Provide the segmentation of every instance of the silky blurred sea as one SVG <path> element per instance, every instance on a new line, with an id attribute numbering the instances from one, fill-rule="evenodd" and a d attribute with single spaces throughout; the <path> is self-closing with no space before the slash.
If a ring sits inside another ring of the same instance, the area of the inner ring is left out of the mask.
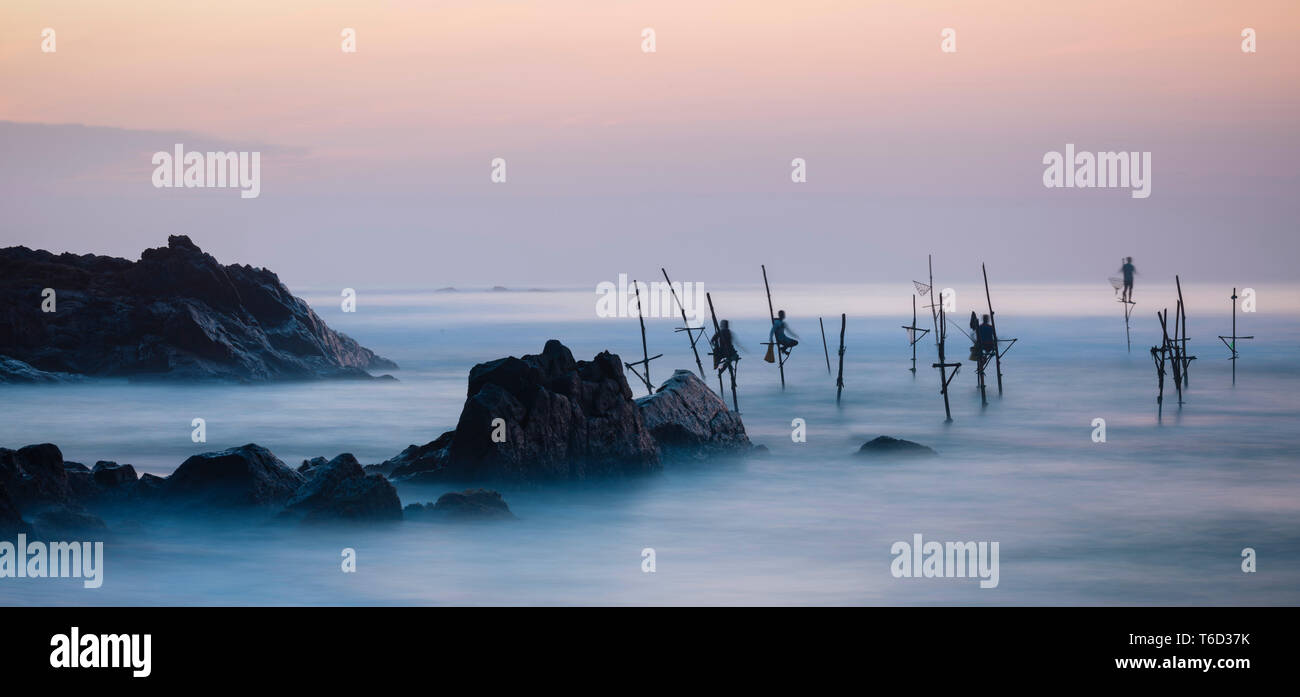
<path id="1" fill-rule="evenodd" d="M 509 524 L 356 526 L 304 529 L 272 525 L 109 518 L 104 585 L 92 591 L 73 579 L 0 579 L 0 604 L 1252 604 L 1300 603 L 1300 403 L 1299 326 L 1293 295 L 1238 318 L 1238 332 L 1257 337 L 1242 344 L 1235 387 L 1220 334 L 1230 333 L 1228 290 L 1185 285 L 1194 355 L 1186 404 L 1179 408 L 1170 383 L 1162 421 L 1156 419 L 1156 376 L 1147 350 L 1159 337 L 1154 310 L 1172 303 L 1169 288 L 1140 288 L 1128 352 L 1121 310 L 1108 288 L 994 287 L 1000 334 L 1019 339 L 1004 361 L 1004 393 L 982 409 L 969 362 L 952 383 L 953 424 L 945 424 L 931 337 L 920 341 L 915 376 L 903 326 L 911 322 L 910 288 L 799 286 L 777 296 L 803 341 L 787 365 L 787 389 L 781 390 L 776 367 L 762 362 L 767 306 L 760 288 L 710 288 L 720 316 L 730 318 L 745 352 L 740 367 L 740 408 L 751 439 L 770 448 L 771 456 L 736 462 L 670 464 L 657 476 L 629 480 L 502 489 L 519 521 Z M 123 381 L 0 388 L 0 447 L 55 442 L 71 461 L 115 460 L 164 476 L 189 455 L 256 441 L 295 467 L 304 458 L 349 452 L 372 464 L 454 427 L 475 362 L 539 351 L 549 338 L 560 338 L 580 360 L 607 349 L 635 361 L 641 349 L 636 317 L 598 318 L 591 291 L 441 293 L 359 289 L 357 313 L 340 312 L 337 290 L 318 289 L 304 295 L 329 324 L 399 364 L 398 381 L 225 385 L 130 384 Z M 899 579 L 890 574 L 891 544 L 919 533 L 935 541 L 999 541 L 1000 584 L 982 590 L 975 579 Z M 655 383 L 694 364 L 678 319 L 647 319 Z M 865 461 L 852 454 L 865 441 L 882 433 L 914 440 L 938 449 L 939 458 L 898 462 Z M 824 317 L 833 366 L 841 312 L 847 312 L 844 401 L 837 407 L 816 318 Z M 959 288 L 948 357 L 965 362 L 968 343 L 958 332 L 972 309 L 983 312 L 983 287 Z M 449 488 L 401 487 L 403 503 L 432 500 Z M 340 573 L 340 549 L 357 550 L 358 573 Z M 208 443 L 191 443 L 191 418 L 205 418 Z M 1242 573 L 1242 548 L 1257 550 L 1258 572 Z M 656 550 L 656 573 L 642 573 L 642 549 Z M 791 442 L 792 421 L 807 423 L 807 443 Z M 1094 418 L 1106 419 L 1107 442 L 1092 441 Z M 917 324 L 930 326 L 922 297 Z"/>

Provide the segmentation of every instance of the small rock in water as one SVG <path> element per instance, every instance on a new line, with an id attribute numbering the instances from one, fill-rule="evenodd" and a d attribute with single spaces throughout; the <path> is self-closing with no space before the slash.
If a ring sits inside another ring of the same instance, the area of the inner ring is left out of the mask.
<path id="1" fill-rule="evenodd" d="M 857 452 L 858 455 L 889 455 L 912 456 L 936 456 L 937 452 L 926 446 L 911 441 L 885 436 L 880 436 L 863 444 Z"/>
<path id="2" fill-rule="evenodd" d="M 310 479 L 296 491 L 281 514 L 281 518 L 298 518 L 308 521 L 336 519 L 367 520 L 394 520 L 402 518 L 401 505 L 394 486 L 381 474 L 366 474 L 353 455 L 345 452 L 326 463 L 309 468 L 307 475 Z"/>
<path id="3" fill-rule="evenodd" d="M 486 489 L 470 489 L 460 492 L 451 492 L 441 495 L 436 503 L 416 504 L 408 505 L 404 510 L 404 515 L 407 519 L 444 520 L 475 520 L 514 519 L 515 517 L 499 492 Z"/>

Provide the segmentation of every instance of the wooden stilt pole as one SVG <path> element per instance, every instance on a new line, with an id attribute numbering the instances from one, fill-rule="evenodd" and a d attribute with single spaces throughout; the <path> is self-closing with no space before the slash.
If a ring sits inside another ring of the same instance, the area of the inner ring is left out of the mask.
<path id="1" fill-rule="evenodd" d="M 831 373 L 831 368 L 824 326 L 823 318 L 819 317 L 819 325 L 821 329 L 821 334 L 823 339 L 824 351 L 826 359 L 827 370 L 829 376 Z"/>
<path id="2" fill-rule="evenodd" d="M 678 297 L 665 269 L 661 267 L 661 271 L 669 287 L 671 293 L 681 312 L 684 326 L 674 331 L 683 331 L 687 333 L 688 339 L 702 380 L 707 380 L 696 345 L 699 337 L 704 335 L 704 327 L 691 327 L 684 306 Z M 697 337 L 695 331 L 699 333 Z"/>
<path id="3" fill-rule="evenodd" d="M 837 387 L 837 404 L 839 404 L 844 384 L 843 381 L 843 374 L 845 346 L 846 314 L 841 314 L 841 326 L 840 339 L 838 351 L 838 375 L 836 383 Z"/>
<path id="4" fill-rule="evenodd" d="M 947 363 L 945 356 L 946 326 L 946 315 L 942 307 L 940 299 L 935 292 L 933 280 L 932 256 L 929 256 L 929 290 L 931 301 L 932 319 L 936 337 L 937 353 L 939 361 L 931 366 L 940 370 L 941 378 L 941 393 L 944 399 L 945 415 L 945 422 L 952 422 L 948 389 L 949 383 L 956 375 L 961 363 Z M 948 377 L 946 371 L 948 367 L 955 367 L 952 378 Z"/>
<path id="5" fill-rule="evenodd" d="M 784 367 L 785 353 L 774 335 L 771 344 L 776 354 L 779 370 L 782 390 L 786 389 L 785 388 Z M 773 326 L 775 326 L 776 316 L 771 297 L 770 288 L 764 264 L 762 269 L 769 310 L 770 318 Z"/>
<path id="6" fill-rule="evenodd" d="M 723 389 L 722 372 L 729 372 L 733 401 L 733 408 L 735 413 L 739 413 L 738 404 L 736 369 L 734 362 L 728 357 L 722 361 L 722 369 L 718 368 L 719 363 L 718 356 L 714 354 L 714 368 L 718 371 L 719 393 L 725 402 L 725 393 Z M 713 324 L 715 338 L 720 332 L 720 325 L 717 319 L 710 293 L 706 293 L 706 298 L 709 306 Z M 732 339 L 734 345 L 734 335 Z"/>
<path id="7" fill-rule="evenodd" d="M 1178 306 L 1181 317 L 1181 322 L 1182 330 L 1180 352 L 1182 363 L 1182 376 L 1184 388 L 1188 387 L 1189 380 L 1188 369 L 1191 361 L 1197 357 L 1188 355 L 1187 321 L 1181 288 L 1181 283 L 1179 278 L 1176 274 L 1176 283 L 1178 291 Z"/>
<path id="8" fill-rule="evenodd" d="M 986 300 L 988 304 L 990 321 L 995 337 L 995 341 L 998 336 L 996 325 L 996 316 L 991 304 L 991 297 L 989 289 L 986 266 L 982 264 L 982 268 L 986 293 Z M 994 351 L 998 389 L 999 396 L 1003 393 L 1003 374 L 1001 369 L 1000 360 L 1002 352 L 995 342 Z"/>
<path id="9" fill-rule="evenodd" d="M 1158 379 L 1158 395 L 1157 399 L 1158 411 L 1158 420 L 1162 418 L 1163 398 L 1166 359 L 1170 350 L 1170 344 L 1166 321 L 1167 309 L 1163 313 L 1156 312 L 1162 329 L 1162 342 L 1160 347 L 1151 347 L 1150 352 L 1157 371 Z"/>
<path id="10" fill-rule="evenodd" d="M 663 354 L 658 354 L 654 357 L 649 357 L 644 318 L 644 314 L 639 292 L 639 283 L 634 279 L 632 283 L 636 294 L 638 309 L 638 318 L 640 323 L 641 339 L 643 347 L 643 360 L 630 363 L 625 362 L 625 366 L 635 375 L 643 381 L 649 394 L 653 394 L 654 391 L 649 372 L 650 362 Z M 636 365 L 642 365 L 645 374 L 638 372 Z"/>
<path id="11" fill-rule="evenodd" d="M 1230 361 L 1232 362 L 1232 383 L 1235 387 L 1236 362 L 1238 359 L 1238 352 L 1236 348 L 1236 341 L 1243 339 L 1253 339 L 1253 336 L 1236 336 L 1237 293 L 1237 289 L 1234 287 L 1230 298 L 1232 302 L 1232 332 L 1231 336 L 1219 336 L 1222 342 L 1230 349 L 1231 353 Z"/>
<path id="12" fill-rule="evenodd" d="M 911 325 L 907 325 L 902 327 L 909 332 L 909 341 L 912 351 L 911 367 L 910 370 L 915 376 L 916 370 L 916 345 L 930 330 L 916 326 L 916 295 L 912 294 L 912 304 L 913 316 Z"/>

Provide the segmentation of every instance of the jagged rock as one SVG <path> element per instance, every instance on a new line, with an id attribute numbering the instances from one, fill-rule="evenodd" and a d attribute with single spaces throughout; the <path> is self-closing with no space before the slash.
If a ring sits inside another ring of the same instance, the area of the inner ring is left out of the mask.
<path id="1" fill-rule="evenodd" d="M 70 491 L 62 454 L 57 446 L 48 443 L 22 447 L 16 451 L 0 447 L 0 485 L 7 489 L 14 504 L 21 510 L 30 505 L 67 503 L 70 499 Z"/>
<path id="2" fill-rule="evenodd" d="M 523 481 L 583 479 L 600 476 L 645 473 L 660 468 L 658 447 L 642 422 L 618 356 L 603 351 L 591 361 L 575 362 L 570 351 L 556 340 L 548 341 L 541 354 L 505 358 L 476 365 L 470 372 L 467 398 L 455 431 L 413 451 L 409 448 L 397 457 L 406 461 L 393 467 L 394 476 L 426 480 L 478 481 L 491 480 Z M 492 441 L 494 418 L 505 421 L 505 442 Z"/>
<path id="3" fill-rule="evenodd" d="M 880 436 L 863 444 L 857 452 L 858 455 L 883 455 L 917 457 L 925 457 L 937 455 L 936 451 L 928 447 L 914 442 L 887 436 Z"/>
<path id="4" fill-rule="evenodd" d="M 109 461 L 100 461 L 90 470 L 95 483 L 102 487 L 111 489 L 129 486 L 137 481 L 137 474 L 133 466 L 129 464 L 122 465 Z"/>
<path id="5" fill-rule="evenodd" d="M 314 521 L 333 519 L 394 520 L 402 518 L 402 508 L 395 488 L 384 476 L 376 474 L 367 475 L 353 455 L 344 453 L 326 463 L 310 468 L 310 478 L 293 494 L 280 517 Z"/>
<path id="6" fill-rule="evenodd" d="M 294 297 L 273 272 L 244 265 L 222 265 L 184 236 L 170 236 L 167 247 L 144 250 L 138 262 L 104 256 L 59 254 L 19 247 L 0 248 L 0 355 L 38 371 L 94 376 L 251 381 L 329 377 L 369 377 L 366 369 L 391 369 L 397 366 L 330 328 L 301 299 Z M 55 289 L 56 312 L 41 312 L 43 288 Z M 2 374 L 26 375 L 26 368 L 14 362 L 13 368 L 0 368 Z"/>
<path id="7" fill-rule="evenodd" d="M 33 519 L 33 527 L 43 534 L 58 534 L 69 533 L 73 534 L 102 532 L 106 530 L 106 526 L 103 520 L 82 510 L 63 505 L 48 509 L 36 514 Z"/>
<path id="8" fill-rule="evenodd" d="M 729 410 L 724 402 L 691 371 L 678 370 L 653 393 L 635 400 L 644 424 L 666 456 L 703 458 L 724 454 L 748 452 L 752 447 L 739 416 Z"/>
<path id="9" fill-rule="evenodd" d="M 166 480 L 161 492 L 169 501 L 220 507 L 270 506 L 286 503 L 306 480 L 304 476 L 291 469 L 265 448 L 255 444 L 241 446 L 221 451 L 192 456 L 184 461 Z"/>
<path id="10" fill-rule="evenodd" d="M 441 495 L 436 503 L 410 504 L 403 511 L 404 518 L 412 520 L 470 520 L 514 519 L 515 517 L 499 492 L 485 489 L 470 489 L 460 492 L 451 492 Z"/>

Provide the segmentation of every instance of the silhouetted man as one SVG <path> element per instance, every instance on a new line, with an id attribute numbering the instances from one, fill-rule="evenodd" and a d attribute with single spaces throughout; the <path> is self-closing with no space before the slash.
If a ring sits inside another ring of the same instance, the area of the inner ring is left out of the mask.
<path id="1" fill-rule="evenodd" d="M 769 340 L 775 342 L 784 355 L 788 356 L 793 347 L 798 345 L 797 335 L 789 328 L 785 320 L 786 314 L 784 310 L 779 310 L 776 320 L 773 320 L 772 327 L 770 333 Z"/>
<path id="2" fill-rule="evenodd" d="M 1132 302 L 1132 297 L 1134 278 L 1136 271 L 1132 261 L 1133 257 L 1126 257 L 1120 270 L 1123 276 L 1123 291 L 1121 297 L 1121 301 L 1128 302 Z"/>

